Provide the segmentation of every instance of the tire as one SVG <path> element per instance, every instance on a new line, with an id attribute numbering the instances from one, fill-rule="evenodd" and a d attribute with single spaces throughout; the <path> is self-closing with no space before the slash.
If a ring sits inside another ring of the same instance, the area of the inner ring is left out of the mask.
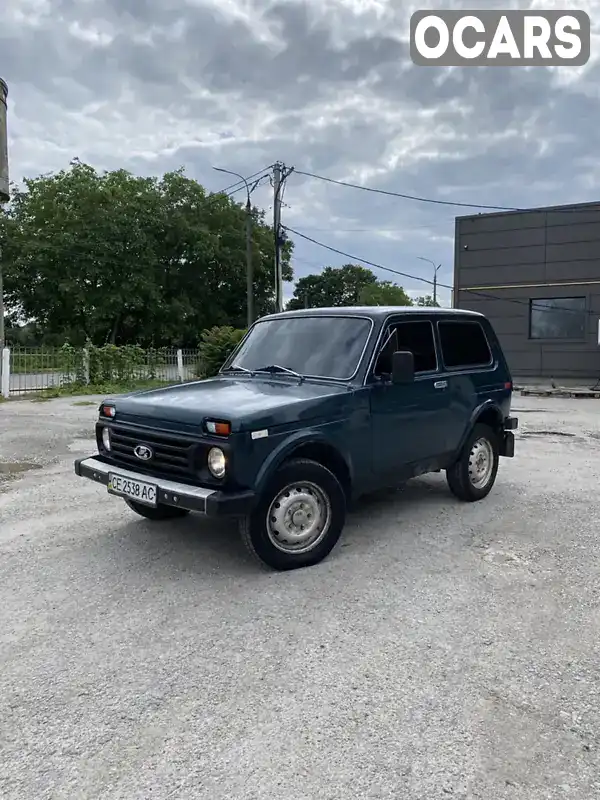
<path id="1" fill-rule="evenodd" d="M 476 424 L 471 432 L 457 461 L 446 471 L 449 488 L 458 499 L 467 502 L 472 502 L 480 500 L 487 496 L 495 483 L 499 464 L 499 446 L 497 434 L 492 428 L 483 424 Z M 482 467 L 477 471 L 477 462 L 479 458 Z"/>
<path id="2" fill-rule="evenodd" d="M 340 537 L 345 523 L 346 511 L 346 497 L 340 482 L 332 472 L 317 462 L 306 459 L 295 459 L 284 463 L 275 474 L 252 514 L 240 520 L 240 532 L 243 540 L 250 553 L 264 565 L 279 571 L 291 570 L 315 565 L 328 556 Z M 306 513 L 302 520 L 309 530 L 305 533 L 298 519 L 292 531 L 291 513 Z M 316 514 L 320 511 L 322 522 L 320 526 Z"/>
<path id="3" fill-rule="evenodd" d="M 190 513 L 187 510 L 165 505 L 159 505 L 155 507 L 148 506 L 126 498 L 125 502 L 129 508 L 139 515 L 147 519 L 154 521 L 163 521 L 180 518 Z"/>

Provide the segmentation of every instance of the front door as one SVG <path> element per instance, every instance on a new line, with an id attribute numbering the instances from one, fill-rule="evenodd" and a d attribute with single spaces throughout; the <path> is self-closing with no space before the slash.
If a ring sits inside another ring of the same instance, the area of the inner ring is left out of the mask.
<path id="1" fill-rule="evenodd" d="M 403 473 L 405 468 L 440 457 L 447 449 L 447 426 L 450 420 L 450 403 L 447 381 L 439 375 L 439 364 L 432 323 L 427 319 L 406 320 L 402 321 L 390 321 L 389 329 L 383 340 L 384 345 L 369 379 L 372 385 L 371 396 L 371 413 L 373 437 L 373 466 L 375 471 L 386 479 Z M 390 354 L 395 349 L 412 351 L 415 359 L 415 381 L 409 384 L 393 385 L 387 376 L 391 371 Z M 392 342 L 385 345 L 390 335 Z"/>

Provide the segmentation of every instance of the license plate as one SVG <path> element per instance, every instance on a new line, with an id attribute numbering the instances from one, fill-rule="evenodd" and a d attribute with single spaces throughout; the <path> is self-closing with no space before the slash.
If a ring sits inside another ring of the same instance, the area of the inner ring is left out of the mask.
<path id="1" fill-rule="evenodd" d="M 151 506 L 157 506 L 157 486 L 116 474 L 109 474 L 108 489 L 109 493 L 120 496 L 130 498 L 140 503 Z"/>

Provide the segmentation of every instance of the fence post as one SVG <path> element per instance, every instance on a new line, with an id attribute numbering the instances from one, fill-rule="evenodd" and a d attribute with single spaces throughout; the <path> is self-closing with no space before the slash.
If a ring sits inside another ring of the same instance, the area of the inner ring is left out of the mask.
<path id="1" fill-rule="evenodd" d="M 90 380 L 90 355 L 88 347 L 83 347 L 83 371 L 84 383 L 89 386 Z"/>
<path id="2" fill-rule="evenodd" d="M 179 380 L 180 382 L 184 382 L 184 372 L 183 357 L 183 353 L 182 349 L 177 349 L 177 368 Z"/>
<path id="3" fill-rule="evenodd" d="M 9 399 L 10 395 L 10 349 L 6 346 L 2 351 L 1 378 L 1 394 L 5 399 Z"/>

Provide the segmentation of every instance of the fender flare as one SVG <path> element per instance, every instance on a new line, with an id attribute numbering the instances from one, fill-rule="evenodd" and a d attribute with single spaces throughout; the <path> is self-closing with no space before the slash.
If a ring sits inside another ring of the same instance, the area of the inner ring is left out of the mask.
<path id="1" fill-rule="evenodd" d="M 501 410 L 493 400 L 488 399 L 474 409 L 464 432 L 461 438 L 457 452 L 461 452 L 466 442 L 474 427 L 479 421 L 483 415 L 493 414 L 497 422 L 498 428 L 502 430 L 503 416 Z"/>
<path id="2" fill-rule="evenodd" d="M 348 471 L 351 483 L 353 483 L 354 473 L 351 461 L 346 452 L 342 450 L 320 431 L 311 429 L 294 432 L 278 445 L 269 455 L 262 464 L 255 481 L 256 493 L 260 495 L 270 479 L 283 462 L 287 460 L 297 449 L 304 445 L 322 445 L 334 452 L 342 459 Z"/>

